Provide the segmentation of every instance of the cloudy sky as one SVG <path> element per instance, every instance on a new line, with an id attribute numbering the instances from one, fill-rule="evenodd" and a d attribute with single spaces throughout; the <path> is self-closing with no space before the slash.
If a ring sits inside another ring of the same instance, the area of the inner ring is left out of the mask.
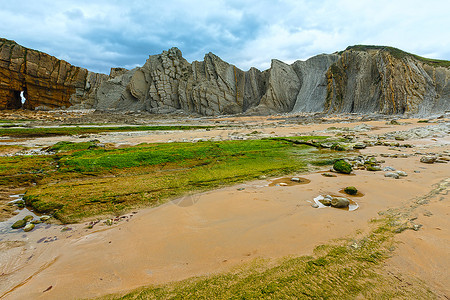
<path id="1" fill-rule="evenodd" d="M 111 67 L 122 67 L 131 68 L 144 64 L 149 55 L 156 54 L 175 46 L 179 48 L 188 61 L 202 60 L 205 53 L 212 52 L 226 61 L 246 70 L 253 66 L 263 70 L 270 67 L 270 59 L 275 58 L 291 63 L 298 59 L 303 60 L 320 53 L 330 53 L 345 49 L 348 45 L 363 44 L 388 45 L 427 57 L 450 60 L 450 1 L 446 0 L 379 0 L 375 1 L 367 0 L 242 0 L 214 1 L 182 0 L 148 1 L 90 0 L 65 1 L 61 0 L 0 0 L 0 37 L 11 39 L 29 48 L 37 49 L 93 71 L 108 73 Z"/>

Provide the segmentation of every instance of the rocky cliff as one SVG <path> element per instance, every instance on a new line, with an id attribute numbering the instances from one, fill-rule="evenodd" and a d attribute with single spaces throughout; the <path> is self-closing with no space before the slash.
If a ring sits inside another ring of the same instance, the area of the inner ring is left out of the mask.
<path id="1" fill-rule="evenodd" d="M 84 103 L 87 105 L 95 102 L 97 89 L 103 81 L 107 79 L 107 75 L 94 73 L 82 68 L 73 66 L 66 62 L 44 53 L 34 50 L 26 48 L 12 41 L 4 39 L 0 39 L 0 109 L 13 109 L 17 108 L 38 109 L 43 109 L 66 108 L 76 104 Z"/>
<path id="2" fill-rule="evenodd" d="M 173 48 L 158 55 L 151 55 L 143 66 L 130 70 L 113 67 L 109 76 L 89 72 L 43 53 L 25 48 L 7 40 L 0 40 L 0 108 L 21 108 L 20 94 L 23 90 L 26 100 L 24 108 L 61 108 L 71 106 L 75 108 L 93 108 L 102 110 L 147 111 L 157 113 L 165 113 L 177 110 L 207 115 L 247 113 L 252 114 L 266 114 L 292 112 L 365 113 L 400 114 L 406 113 L 427 114 L 450 110 L 450 62 L 426 59 L 394 48 L 373 46 L 354 46 L 333 54 L 322 54 L 303 61 L 297 61 L 290 65 L 274 59 L 270 68 L 262 72 L 254 68 L 244 71 L 222 60 L 212 53 L 206 54 L 203 61 L 188 62 L 183 58 L 180 50 Z"/>
<path id="3" fill-rule="evenodd" d="M 450 109 L 450 63 L 446 61 L 428 60 L 393 48 L 385 47 L 355 46 L 342 52 L 328 55 L 323 54 L 311 58 L 306 61 L 297 61 L 290 65 L 274 59 L 269 69 L 262 72 L 254 68 L 245 72 L 225 62 L 211 53 L 205 55 L 204 60 L 190 64 L 182 56 L 180 50 L 173 48 L 158 55 L 151 55 L 143 67 L 128 71 L 103 83 L 97 95 L 98 103 L 96 107 L 101 109 L 138 110 L 145 110 L 157 113 L 164 113 L 180 109 L 205 115 L 246 113 L 261 114 L 292 112 L 367 113 L 400 114 L 407 113 L 428 114 Z"/>

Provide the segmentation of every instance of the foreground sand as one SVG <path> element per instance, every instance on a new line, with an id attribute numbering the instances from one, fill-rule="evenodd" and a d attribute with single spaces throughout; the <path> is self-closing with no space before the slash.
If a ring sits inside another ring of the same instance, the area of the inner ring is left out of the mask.
<path id="1" fill-rule="evenodd" d="M 408 177 L 397 180 L 383 176 L 384 172 L 354 171 L 355 175 L 341 175 L 331 178 L 322 176 L 320 172 L 299 175 L 310 180 L 309 184 L 289 186 L 268 186 L 272 180 L 257 181 L 181 198 L 159 207 L 128 214 L 128 220 L 111 227 L 98 225 L 89 231 L 83 224 L 69 226 L 71 230 L 61 232 L 61 227 L 55 226 L 25 234 L 19 233 L 5 235 L 0 253 L 0 299 L 72 299 L 93 297 L 110 293 L 129 290 L 144 285 L 169 282 L 195 276 L 225 271 L 258 257 L 277 259 L 290 255 L 310 254 L 316 245 L 369 230 L 369 219 L 377 217 L 380 211 L 410 205 L 413 200 L 428 193 L 438 183 L 450 178 L 449 164 L 424 164 L 419 162 L 420 156 L 411 156 L 407 158 L 377 158 L 385 160 L 384 166 L 390 166 L 408 173 Z M 398 248 L 382 270 L 386 272 L 417 277 L 422 280 L 443 298 L 450 296 L 448 271 L 450 264 L 449 194 L 443 193 L 414 211 L 417 218 L 414 223 L 424 225 L 417 231 L 409 230 L 397 235 Z M 316 209 L 311 207 L 312 199 L 321 194 L 339 194 L 339 190 L 349 185 L 356 186 L 365 196 L 353 198 L 360 208 L 352 212 L 330 208 Z M 450 150 L 450 136 L 440 138 L 410 141 L 417 148 L 403 149 L 401 153 L 413 153 L 423 146 L 425 152 Z M 279 135 L 325 129 L 331 126 L 343 126 L 344 124 L 318 124 L 309 126 L 269 127 L 260 130 L 271 132 L 276 130 Z M 369 123 L 377 128 L 371 134 L 411 128 L 426 125 L 414 123 L 393 127 L 379 121 Z M 386 147 L 377 146 L 361 150 L 361 154 L 400 153 Z M 156 136 L 130 137 L 129 143 L 159 141 Z M 189 139 L 217 134 L 213 131 L 192 134 Z M 165 139 L 175 140 L 182 137 L 175 134 L 164 135 Z M 50 243 L 37 242 L 44 238 L 56 239 Z"/>

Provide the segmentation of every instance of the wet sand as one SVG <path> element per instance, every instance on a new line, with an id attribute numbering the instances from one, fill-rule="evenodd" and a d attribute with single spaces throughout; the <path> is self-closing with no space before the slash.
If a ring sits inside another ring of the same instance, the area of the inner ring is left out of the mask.
<path id="1" fill-rule="evenodd" d="M 18 231 L 2 237 L 2 242 L 13 241 L 20 244 L 4 245 L 0 253 L 0 299 L 72 299 L 93 297 L 111 293 L 125 291 L 144 285 L 163 283 L 226 271 L 259 257 L 272 259 L 309 254 L 317 245 L 367 230 L 369 220 L 378 217 L 378 212 L 409 205 L 413 199 L 427 194 L 438 182 L 450 177 L 449 164 L 424 164 L 419 162 L 420 156 L 411 156 L 407 158 L 377 158 L 386 160 L 383 165 L 407 172 L 408 177 L 397 179 L 383 177 L 384 172 L 355 171 L 356 176 L 340 175 L 336 177 L 323 177 L 320 172 L 297 175 L 311 182 L 284 186 L 268 186 L 277 179 L 256 181 L 181 198 L 156 208 L 140 210 L 127 220 L 111 227 L 98 224 L 92 229 L 85 229 L 86 224 L 70 225 L 71 230 L 64 232 L 57 226 L 25 233 Z M 418 231 L 408 230 L 396 236 L 400 243 L 393 257 L 386 262 L 386 269 L 401 274 L 410 274 L 425 281 L 440 295 L 449 295 L 449 218 L 449 194 L 441 194 L 439 198 L 417 209 L 417 222 L 424 226 Z M 341 189 L 350 185 L 358 188 L 365 196 L 352 198 L 360 207 L 352 212 L 331 208 L 312 208 L 313 199 L 319 195 L 338 194 Z M 276 130 L 279 135 L 325 129 L 338 124 L 317 124 L 310 127 L 269 127 L 260 130 Z M 445 137 L 431 140 L 415 141 L 417 145 L 426 145 L 426 151 L 450 151 L 450 140 Z M 427 125 L 415 124 L 400 126 L 387 126 L 383 120 L 368 124 L 379 126 L 379 131 L 383 132 Z M 396 150 L 378 146 L 361 150 L 362 154 L 401 153 Z M 131 137 L 129 143 L 157 141 L 161 136 Z M 163 135 L 167 138 L 183 137 L 183 133 L 177 132 Z M 44 237 L 57 237 L 53 242 L 37 243 Z M 402 153 L 412 153 L 419 148 L 402 149 Z M 338 125 L 352 127 L 357 123 Z M 202 131 L 199 135 L 215 134 Z M 195 138 L 198 134 L 194 133 L 189 136 Z"/>

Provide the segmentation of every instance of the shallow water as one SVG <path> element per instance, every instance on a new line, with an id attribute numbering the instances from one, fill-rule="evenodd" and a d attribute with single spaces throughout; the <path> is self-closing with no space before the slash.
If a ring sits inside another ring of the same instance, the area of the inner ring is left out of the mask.
<path id="1" fill-rule="evenodd" d="M 350 211 L 353 211 L 359 208 L 359 206 L 356 202 L 351 199 L 349 199 L 350 203 L 348 207 L 346 208 L 336 208 L 338 209 Z M 318 200 L 323 200 L 324 198 L 324 196 L 320 195 L 313 199 L 315 204 L 319 205 L 318 206 L 318 208 L 332 208 L 334 207 L 324 205 Z"/>
<path id="2" fill-rule="evenodd" d="M 38 214 L 31 209 L 26 207 L 21 209 L 17 209 L 16 212 L 17 214 L 10 218 L 0 223 L 0 242 L 3 238 L 3 235 L 14 233 L 16 234 L 22 232 L 26 235 L 26 232 L 23 232 L 23 228 L 15 229 L 10 228 L 16 221 L 20 220 L 29 215 L 33 216 L 34 219 L 39 219 L 42 214 Z M 22 194 L 18 195 L 12 195 L 10 196 L 13 200 L 9 202 L 12 203 L 18 202 L 23 200 L 23 195 Z M 49 226 L 49 224 L 42 223 L 38 224 L 35 224 L 35 228 L 33 230 L 40 228 L 45 228 Z"/>

